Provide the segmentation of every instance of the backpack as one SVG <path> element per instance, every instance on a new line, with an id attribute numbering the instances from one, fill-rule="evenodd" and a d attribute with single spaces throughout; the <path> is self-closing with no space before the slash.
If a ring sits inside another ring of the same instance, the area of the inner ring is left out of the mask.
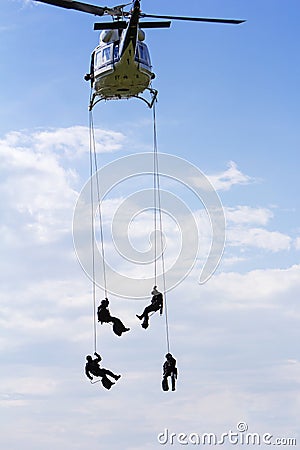
<path id="1" fill-rule="evenodd" d="M 163 378 L 162 383 L 162 390 L 164 391 L 168 391 L 169 389 L 168 381 L 167 378 Z"/>

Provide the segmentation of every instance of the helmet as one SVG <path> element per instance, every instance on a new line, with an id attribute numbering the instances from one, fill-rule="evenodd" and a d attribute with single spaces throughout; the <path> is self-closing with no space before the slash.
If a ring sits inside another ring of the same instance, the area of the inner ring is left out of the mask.
<path id="1" fill-rule="evenodd" d="M 152 291 L 151 294 L 152 295 L 156 295 L 160 292 L 157 291 L 157 286 L 154 286 Z"/>

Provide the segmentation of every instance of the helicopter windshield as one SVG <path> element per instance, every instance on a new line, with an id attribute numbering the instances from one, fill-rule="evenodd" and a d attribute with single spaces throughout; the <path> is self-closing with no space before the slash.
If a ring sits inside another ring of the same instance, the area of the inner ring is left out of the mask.
<path id="1" fill-rule="evenodd" d="M 137 46 L 136 53 L 136 59 L 137 61 L 147 65 L 149 66 L 151 65 L 150 58 L 147 46 L 143 43 L 139 42 Z"/>
<path id="2" fill-rule="evenodd" d="M 102 50 L 102 59 L 103 63 L 105 63 L 111 60 L 111 46 L 107 47 Z"/>
<path id="3" fill-rule="evenodd" d="M 99 68 L 112 63 L 113 55 L 113 44 L 110 44 L 106 46 L 101 48 L 95 52 L 95 70 L 99 69 Z"/>

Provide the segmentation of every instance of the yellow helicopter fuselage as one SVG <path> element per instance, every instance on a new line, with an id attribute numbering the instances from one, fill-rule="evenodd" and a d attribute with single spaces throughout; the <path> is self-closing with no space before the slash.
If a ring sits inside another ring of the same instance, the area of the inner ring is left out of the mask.
<path id="1" fill-rule="evenodd" d="M 131 41 L 126 47 L 120 57 L 120 50 L 121 46 L 119 42 L 101 43 L 95 50 L 93 55 L 94 61 L 93 80 L 92 85 L 95 96 L 105 100 L 127 98 L 138 95 L 148 88 L 154 76 L 152 69 L 148 50 L 146 44 L 138 40 L 135 46 Z"/>

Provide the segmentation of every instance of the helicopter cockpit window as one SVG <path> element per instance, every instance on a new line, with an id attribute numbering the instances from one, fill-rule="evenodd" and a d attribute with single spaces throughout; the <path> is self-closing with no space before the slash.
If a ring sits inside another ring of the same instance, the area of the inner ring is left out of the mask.
<path id="1" fill-rule="evenodd" d="M 96 70 L 108 64 L 112 63 L 112 45 L 110 45 L 98 50 L 95 54 L 95 60 L 94 62 L 95 66 L 95 70 Z"/>
<path id="2" fill-rule="evenodd" d="M 145 64 L 150 65 L 150 59 L 147 47 L 144 44 L 140 43 L 139 43 L 137 47 L 137 54 L 136 56 L 139 61 Z"/>
<path id="3" fill-rule="evenodd" d="M 113 56 L 114 61 L 117 61 L 119 58 L 119 45 L 117 44 L 115 44 L 113 54 L 114 54 L 114 58 Z"/>
<path id="4" fill-rule="evenodd" d="M 101 66 L 102 62 L 102 51 L 100 50 L 95 53 L 94 59 L 94 63 L 95 69 L 97 69 Z"/>
<path id="5" fill-rule="evenodd" d="M 110 62 L 111 56 L 111 46 L 104 48 L 102 52 L 103 52 L 102 55 L 102 59 L 104 64 L 108 62 L 109 60 Z"/>

